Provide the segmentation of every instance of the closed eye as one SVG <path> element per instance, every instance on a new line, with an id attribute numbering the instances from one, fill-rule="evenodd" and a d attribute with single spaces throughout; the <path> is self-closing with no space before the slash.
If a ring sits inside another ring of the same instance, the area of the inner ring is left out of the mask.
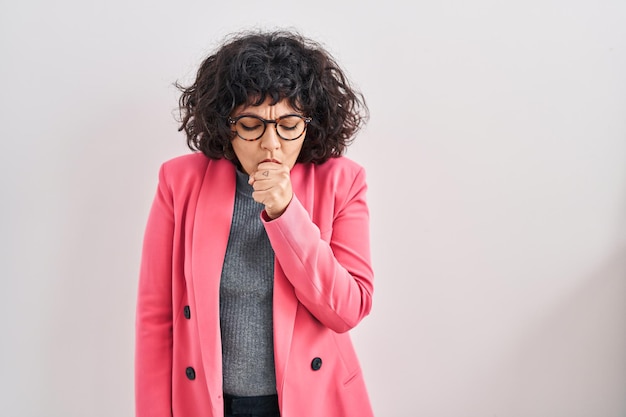
<path id="1" fill-rule="evenodd" d="M 279 124 L 280 128 L 286 130 L 296 130 L 296 129 L 298 126 L 298 124 L 291 125 Z"/>
<path id="2" fill-rule="evenodd" d="M 246 120 L 245 122 L 241 120 L 240 120 L 238 124 L 243 129 L 248 131 L 252 131 L 260 128 L 264 125 L 263 124 L 257 121 L 250 121 Z"/>

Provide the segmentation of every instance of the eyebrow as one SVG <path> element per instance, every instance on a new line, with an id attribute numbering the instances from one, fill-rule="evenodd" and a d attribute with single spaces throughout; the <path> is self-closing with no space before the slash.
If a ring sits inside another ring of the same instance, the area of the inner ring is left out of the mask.
<path id="1" fill-rule="evenodd" d="M 286 113 L 279 116 L 274 119 L 266 119 L 263 117 L 253 113 L 248 112 L 244 112 L 232 117 L 254 116 L 252 117 L 254 117 L 265 120 L 275 120 L 283 118 L 289 116 L 299 116 L 304 117 L 304 116 L 298 113 L 293 112 L 291 113 Z"/>

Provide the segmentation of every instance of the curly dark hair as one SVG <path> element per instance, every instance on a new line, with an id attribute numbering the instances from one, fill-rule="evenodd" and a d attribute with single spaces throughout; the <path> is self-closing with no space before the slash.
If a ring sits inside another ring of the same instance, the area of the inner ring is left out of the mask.
<path id="1" fill-rule="evenodd" d="M 175 84 L 182 94 L 179 100 L 180 122 L 179 131 L 185 131 L 189 148 L 194 151 L 200 151 L 212 159 L 235 159 L 231 143 L 233 134 L 227 120 L 235 108 L 241 105 L 261 105 L 268 97 L 273 105 L 286 98 L 292 107 L 312 119 L 307 129 L 306 137 L 297 162 L 323 163 L 330 158 L 342 155 L 353 140 L 356 134 L 369 118 L 369 112 L 362 93 L 353 88 L 348 79 L 335 60 L 320 44 L 294 31 L 277 30 L 268 32 L 258 31 L 245 31 L 229 35 L 218 50 L 203 61 L 191 86 L 187 87 Z"/>

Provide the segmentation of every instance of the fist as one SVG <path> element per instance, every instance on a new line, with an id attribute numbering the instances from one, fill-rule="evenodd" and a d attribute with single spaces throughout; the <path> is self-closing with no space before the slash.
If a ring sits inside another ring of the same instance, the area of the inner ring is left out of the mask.
<path id="1" fill-rule="evenodd" d="M 256 170 L 251 174 L 248 182 L 254 189 L 252 196 L 254 200 L 264 205 L 266 213 L 271 219 L 275 219 L 281 215 L 289 204 L 293 196 L 290 174 L 290 170 L 288 166 L 274 162 L 263 162 L 258 165 Z"/>

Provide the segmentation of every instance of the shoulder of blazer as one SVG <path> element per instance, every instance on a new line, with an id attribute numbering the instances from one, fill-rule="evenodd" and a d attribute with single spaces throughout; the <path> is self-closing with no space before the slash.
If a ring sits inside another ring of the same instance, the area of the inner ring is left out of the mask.
<path id="1" fill-rule="evenodd" d="M 339 187 L 348 186 L 354 181 L 356 177 L 364 177 L 365 171 L 361 165 L 345 156 L 331 158 L 322 164 L 303 164 L 296 168 L 296 175 L 301 175 L 304 177 L 310 177 L 315 178 L 315 181 L 329 185 L 334 184 Z"/>
<path id="2" fill-rule="evenodd" d="M 207 157 L 200 152 L 195 152 L 190 154 L 179 156 L 171 159 L 163 163 L 161 168 L 163 176 L 170 189 L 180 191 L 193 189 L 201 186 L 208 169 L 212 167 L 216 168 L 226 166 L 224 165 L 232 166 L 232 162 L 224 159 L 214 160 Z"/>
<path id="3" fill-rule="evenodd" d="M 367 188 L 365 171 L 362 166 L 346 157 L 334 157 L 321 164 L 303 163 L 297 163 L 292 170 L 291 178 L 294 192 L 300 201 L 310 214 L 318 208 L 326 207 L 330 204 L 338 209 L 356 195 L 364 192 Z"/>
<path id="4" fill-rule="evenodd" d="M 203 154 L 198 152 L 184 155 L 173 158 L 163 163 L 162 166 L 163 171 L 168 180 L 176 182 L 186 178 L 203 175 L 210 161 L 210 159 Z"/>
<path id="5" fill-rule="evenodd" d="M 357 189 L 365 184 L 366 180 L 365 170 L 361 165 L 350 159 L 344 156 L 332 158 L 321 164 L 310 167 L 312 176 L 317 184 L 322 184 L 326 193 L 335 194 L 335 197 L 340 199 L 356 190 L 352 189 L 356 185 Z"/>
<path id="6" fill-rule="evenodd" d="M 318 165 L 314 165 L 316 171 L 321 174 L 326 175 L 332 174 L 343 175 L 355 175 L 364 168 L 361 165 L 345 156 L 331 158 L 327 161 L 323 163 Z"/>

